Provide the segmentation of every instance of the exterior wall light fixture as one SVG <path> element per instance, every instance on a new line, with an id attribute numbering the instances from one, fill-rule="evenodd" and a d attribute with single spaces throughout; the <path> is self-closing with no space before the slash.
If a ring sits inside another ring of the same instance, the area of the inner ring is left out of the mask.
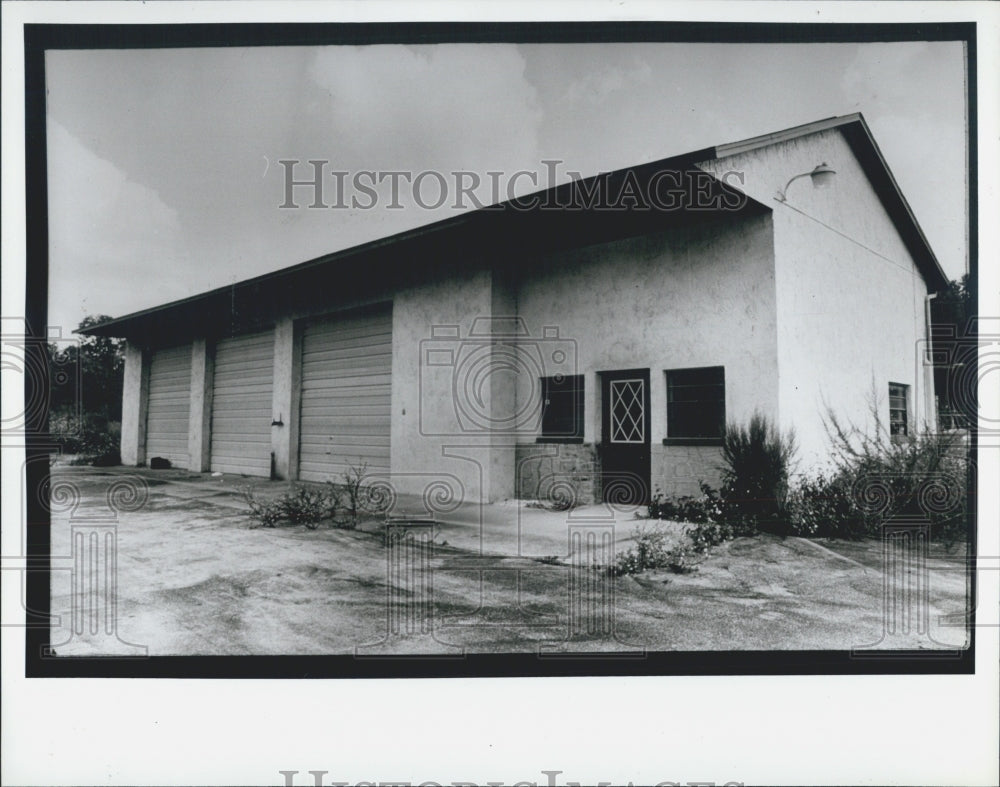
<path id="1" fill-rule="evenodd" d="M 831 182 L 836 174 L 836 171 L 829 167 L 825 161 L 810 171 L 798 174 L 790 179 L 786 184 L 784 188 L 776 192 L 775 198 L 781 202 L 785 202 L 787 190 L 795 180 L 808 176 L 810 177 L 815 188 L 824 188 Z"/>

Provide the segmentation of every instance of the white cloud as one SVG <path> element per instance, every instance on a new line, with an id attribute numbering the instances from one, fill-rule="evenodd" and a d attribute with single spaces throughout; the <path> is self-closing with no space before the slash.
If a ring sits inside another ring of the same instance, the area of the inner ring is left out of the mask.
<path id="1" fill-rule="evenodd" d="M 586 74 L 569 84 L 562 98 L 564 102 L 571 104 L 585 104 L 591 107 L 601 106 L 611 95 L 624 89 L 633 89 L 649 84 L 652 77 L 652 69 L 648 62 L 638 61 L 628 68 L 615 66 Z"/>
<path id="2" fill-rule="evenodd" d="M 841 85 L 844 92 L 864 114 L 887 161 L 942 266 L 951 279 L 959 277 L 967 265 L 965 193 L 966 159 L 965 100 L 962 92 L 964 64 L 960 44 L 929 44 L 925 42 L 861 45 L 842 76 Z"/>
<path id="3" fill-rule="evenodd" d="M 469 45 L 416 47 L 394 46 L 327 47 L 318 51 L 308 73 L 328 95 L 332 120 L 331 139 L 346 155 L 367 154 L 369 166 L 411 168 L 520 168 L 537 164 L 537 133 L 542 114 L 534 87 L 525 79 L 525 60 L 513 45 Z"/>
<path id="4" fill-rule="evenodd" d="M 98 157 L 61 125 L 50 118 L 47 124 L 50 281 L 50 323 L 76 325 L 85 313 L 121 313 L 123 303 L 134 302 L 137 291 L 141 292 L 135 273 L 143 262 L 154 261 L 161 266 L 187 257 L 176 210 L 163 202 L 155 190 L 130 180 L 112 163 Z M 100 279 L 101 290 L 91 292 L 92 302 L 81 303 L 81 274 L 84 270 L 87 279 Z M 172 296 L 159 285 L 155 292 L 149 292 L 148 301 L 158 302 Z"/>
<path id="5" fill-rule="evenodd" d="M 964 137 L 956 133 L 956 125 L 953 118 L 933 116 L 928 113 L 919 116 L 879 115 L 869 119 L 873 134 L 936 255 L 949 277 L 958 278 L 967 265 L 965 235 L 965 191 L 966 149 Z"/>

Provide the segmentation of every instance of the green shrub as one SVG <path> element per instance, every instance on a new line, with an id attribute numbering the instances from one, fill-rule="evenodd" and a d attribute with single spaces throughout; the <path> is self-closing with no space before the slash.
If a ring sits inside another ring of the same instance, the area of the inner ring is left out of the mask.
<path id="1" fill-rule="evenodd" d="M 760 413 L 755 413 L 747 426 L 731 424 L 726 427 L 723 437 L 722 497 L 727 521 L 743 534 L 762 530 L 785 533 L 787 526 L 785 506 L 788 491 L 788 482 L 797 448 L 793 430 L 784 435 Z"/>

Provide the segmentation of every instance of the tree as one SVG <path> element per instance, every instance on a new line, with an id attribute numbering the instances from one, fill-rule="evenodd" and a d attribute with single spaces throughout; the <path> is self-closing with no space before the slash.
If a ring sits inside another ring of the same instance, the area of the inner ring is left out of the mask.
<path id="1" fill-rule="evenodd" d="M 960 336 L 964 334 L 968 326 L 968 321 L 975 313 L 975 305 L 969 285 L 969 275 L 965 273 L 960 280 L 954 280 L 950 281 L 947 289 L 939 293 L 931 303 L 931 312 L 932 324 L 937 327 L 954 327 L 956 335 Z"/>
<path id="2" fill-rule="evenodd" d="M 964 274 L 961 279 L 950 281 L 947 289 L 938 294 L 931 302 L 931 317 L 933 337 L 935 391 L 937 395 L 939 418 L 942 428 L 963 427 L 976 413 L 974 385 L 975 377 L 968 365 L 976 363 L 977 345 L 974 322 L 976 307 L 974 295 L 970 287 L 969 274 Z"/>
<path id="3" fill-rule="evenodd" d="M 120 421 L 124 364 L 123 339 L 83 335 L 78 343 L 63 347 L 49 344 L 50 376 L 50 407 L 52 411 L 79 410 L 84 416 L 95 416 L 107 421 Z M 78 325 L 78 330 L 92 327 L 114 319 L 106 315 L 86 316 Z"/>

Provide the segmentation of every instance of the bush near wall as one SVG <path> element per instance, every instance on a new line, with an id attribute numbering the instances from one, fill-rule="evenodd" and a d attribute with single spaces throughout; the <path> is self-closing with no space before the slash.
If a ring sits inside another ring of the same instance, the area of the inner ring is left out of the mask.
<path id="1" fill-rule="evenodd" d="M 784 534 L 789 529 L 786 505 L 789 489 L 789 479 L 792 472 L 797 449 L 794 431 L 783 433 L 763 415 L 758 412 L 753 415 L 747 425 L 728 424 L 723 435 L 723 464 L 721 497 L 724 501 L 729 524 L 744 532 L 766 531 Z"/>
<path id="2" fill-rule="evenodd" d="M 929 433 L 908 436 L 888 434 L 877 417 L 872 435 L 840 422 L 833 413 L 828 413 L 827 422 L 832 444 L 833 470 L 800 480 L 788 501 L 792 531 L 801 535 L 853 538 L 879 536 L 885 523 L 897 516 L 929 521 L 932 537 L 950 545 L 966 536 L 969 508 L 967 496 L 968 455 L 962 435 L 954 433 Z"/>
<path id="3" fill-rule="evenodd" d="M 657 491 L 648 508 L 649 518 L 695 523 L 725 525 L 731 537 L 765 531 L 779 534 L 852 539 L 881 536 L 883 525 L 897 516 L 930 522 L 931 536 L 949 546 L 966 537 L 969 509 L 966 486 L 968 463 L 963 436 L 948 433 L 913 436 L 889 436 L 877 421 L 874 436 L 845 425 L 828 413 L 833 468 L 791 479 L 795 440 L 789 435 L 782 436 L 758 416 L 746 427 L 730 427 L 727 431 L 723 485 L 719 491 L 702 482 L 700 496 L 669 496 Z"/>
<path id="4" fill-rule="evenodd" d="M 121 423 L 116 420 L 111 420 L 101 413 L 79 413 L 71 408 L 64 408 L 50 412 L 49 425 L 49 434 L 60 447 L 63 454 L 76 456 L 76 462 L 83 464 L 116 465 L 121 463 L 119 451 L 121 432 Z"/>
<path id="5" fill-rule="evenodd" d="M 657 490 L 648 509 L 651 518 L 699 523 L 725 523 L 735 535 L 756 533 L 761 530 L 784 533 L 788 528 L 787 505 L 790 478 L 796 451 L 794 432 L 782 433 L 761 413 L 755 413 L 747 425 L 727 424 L 723 437 L 723 464 L 721 468 L 722 486 L 717 490 L 702 481 L 700 496 L 668 496 Z"/>

